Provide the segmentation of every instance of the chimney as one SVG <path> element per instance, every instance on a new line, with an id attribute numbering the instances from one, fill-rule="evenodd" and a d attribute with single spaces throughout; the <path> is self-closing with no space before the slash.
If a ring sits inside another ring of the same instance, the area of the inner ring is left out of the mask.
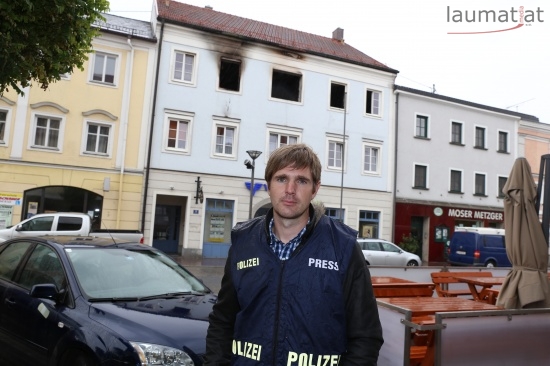
<path id="1" fill-rule="evenodd" d="M 165 6 L 168 7 L 169 7 L 170 3 L 170 0 L 165 0 Z"/>
<path id="2" fill-rule="evenodd" d="M 206 5 L 205 8 L 208 9 L 213 10 L 213 7 L 210 5 Z"/>
<path id="3" fill-rule="evenodd" d="M 332 36 L 333 39 L 342 42 L 344 42 L 344 31 L 342 28 L 338 27 L 337 29 L 333 31 Z"/>

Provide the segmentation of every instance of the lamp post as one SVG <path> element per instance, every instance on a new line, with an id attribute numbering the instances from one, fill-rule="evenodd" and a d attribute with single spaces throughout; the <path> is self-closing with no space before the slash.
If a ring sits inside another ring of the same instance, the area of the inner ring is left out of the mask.
<path id="1" fill-rule="evenodd" d="M 252 217 L 252 209 L 254 190 L 254 179 L 255 161 L 262 153 L 261 151 L 253 150 L 248 150 L 247 152 L 250 157 L 253 160 L 251 161 L 247 159 L 244 162 L 245 166 L 246 164 L 247 169 L 251 169 L 251 176 L 250 191 L 249 212 L 249 219 L 253 218 Z"/>

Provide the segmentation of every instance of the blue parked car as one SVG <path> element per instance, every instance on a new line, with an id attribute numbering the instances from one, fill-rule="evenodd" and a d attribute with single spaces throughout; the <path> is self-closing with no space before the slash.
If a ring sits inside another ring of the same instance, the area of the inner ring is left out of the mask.
<path id="1" fill-rule="evenodd" d="M 505 236 L 504 229 L 469 227 L 456 227 L 450 242 L 448 254 L 448 262 L 453 265 L 472 266 L 482 266 L 490 268 L 497 267 L 510 267 L 511 263 L 506 253 Z"/>
<path id="2" fill-rule="evenodd" d="M 124 243 L 105 238 L 75 237 L 25 237 L 6 241 L 0 245 L 0 344 L 2 365 L 94 366 L 99 365 L 141 365 L 201 366 L 203 362 L 208 316 L 217 297 L 194 276 L 164 253 L 149 246 L 137 243 Z"/>

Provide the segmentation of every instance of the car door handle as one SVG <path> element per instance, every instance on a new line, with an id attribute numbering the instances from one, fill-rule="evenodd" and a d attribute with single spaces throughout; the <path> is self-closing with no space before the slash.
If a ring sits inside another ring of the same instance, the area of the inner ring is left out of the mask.
<path id="1" fill-rule="evenodd" d="M 6 298 L 5 301 L 5 303 L 11 306 L 16 305 L 16 301 L 14 299 Z"/>

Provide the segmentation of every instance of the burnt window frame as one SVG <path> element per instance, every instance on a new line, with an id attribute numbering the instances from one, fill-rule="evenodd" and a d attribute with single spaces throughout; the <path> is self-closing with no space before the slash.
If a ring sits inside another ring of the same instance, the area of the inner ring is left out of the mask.
<path id="1" fill-rule="evenodd" d="M 276 68 L 273 67 L 271 77 L 270 98 L 277 100 L 290 102 L 297 103 L 302 103 L 303 75 L 303 74 L 297 72 L 293 72 Z M 297 79 L 293 81 L 293 84 L 287 89 L 296 88 L 297 90 L 293 91 L 291 96 L 284 94 L 291 94 L 285 92 L 282 84 L 283 82 L 282 78 L 286 78 L 288 80 L 293 77 Z"/>
<path id="2" fill-rule="evenodd" d="M 343 111 L 346 109 L 346 105 L 347 84 L 345 83 L 334 81 L 330 81 L 329 96 L 329 108 L 336 110 Z M 334 88 L 343 88 L 343 90 L 335 91 Z M 335 95 L 337 93 L 342 95 Z"/>
<path id="3" fill-rule="evenodd" d="M 237 59 L 233 59 L 225 57 L 220 57 L 220 63 L 218 77 L 218 89 L 224 91 L 240 93 L 241 89 L 241 73 L 242 61 Z M 232 67 L 237 67 L 237 73 L 236 80 L 230 80 L 235 78 L 233 76 L 227 77 L 227 73 L 231 73 L 231 70 L 226 70 Z M 224 84 L 222 87 L 222 82 Z M 232 84 L 233 88 L 232 86 L 228 84 Z"/>

